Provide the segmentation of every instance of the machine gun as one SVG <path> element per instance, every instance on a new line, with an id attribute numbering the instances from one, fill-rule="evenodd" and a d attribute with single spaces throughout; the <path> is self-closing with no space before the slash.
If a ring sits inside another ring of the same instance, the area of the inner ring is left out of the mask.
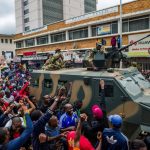
<path id="1" fill-rule="evenodd" d="M 130 43 L 130 44 L 119 49 L 116 48 L 111 50 L 110 52 L 105 53 L 102 51 L 101 50 L 101 45 L 96 45 L 96 49 L 95 50 L 90 52 L 90 57 L 93 57 L 91 62 L 90 67 L 88 64 L 89 64 L 89 53 L 85 54 L 85 56 L 83 62 L 83 67 L 88 67 L 88 68 L 91 67 L 91 69 L 94 65 L 95 68 L 102 69 L 113 68 L 117 66 L 118 66 L 118 65 L 122 59 L 123 62 L 126 60 L 127 56 L 121 52 L 127 49 L 131 46 L 144 39 L 150 37 L 150 34 L 132 43 Z"/>

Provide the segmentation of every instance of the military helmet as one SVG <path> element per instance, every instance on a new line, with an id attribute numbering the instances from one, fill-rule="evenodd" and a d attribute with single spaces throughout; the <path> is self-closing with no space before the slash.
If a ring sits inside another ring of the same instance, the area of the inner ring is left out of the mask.
<path id="1" fill-rule="evenodd" d="M 54 51 L 56 52 L 60 52 L 61 50 L 62 49 L 58 48 Z"/>

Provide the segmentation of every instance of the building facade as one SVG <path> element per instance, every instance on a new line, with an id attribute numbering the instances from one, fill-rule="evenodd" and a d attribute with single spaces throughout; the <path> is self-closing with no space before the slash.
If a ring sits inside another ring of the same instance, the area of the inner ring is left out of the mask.
<path id="1" fill-rule="evenodd" d="M 14 39 L 14 35 L 8 35 L 0 34 L 0 56 L 3 55 L 6 60 L 6 61 L 10 62 L 8 61 L 12 60 L 15 55 L 15 45 L 13 41 Z"/>
<path id="2" fill-rule="evenodd" d="M 84 12 L 87 13 L 94 11 L 96 11 L 96 8 L 97 0 L 84 0 Z"/>
<path id="3" fill-rule="evenodd" d="M 23 55 L 24 52 L 35 51 L 38 53 L 44 53 L 52 51 L 59 47 L 63 50 L 84 50 L 94 48 L 96 44 L 97 40 L 104 38 L 106 41 L 106 49 L 111 49 L 111 39 L 113 36 L 117 37 L 120 33 L 120 23 L 119 19 L 120 17 L 119 6 L 115 6 L 113 7 L 102 10 L 97 11 L 90 13 L 77 17 L 51 24 L 39 29 L 19 34 L 16 35 L 15 44 L 16 42 L 16 53 L 19 55 Z M 123 35 L 123 46 L 128 45 L 131 41 L 132 38 L 137 37 L 141 38 L 146 35 L 150 34 L 150 0 L 137 0 L 139 1 L 134 1 L 123 5 L 123 21 L 122 25 Z M 146 66 L 150 66 L 150 62 L 148 50 L 150 46 L 150 39 L 147 37 L 144 48 L 137 50 L 141 53 L 137 56 L 137 51 L 128 49 L 129 53 L 129 57 L 140 57 L 144 58 Z M 141 62 L 142 64 L 143 59 L 142 58 Z"/>
<path id="4" fill-rule="evenodd" d="M 77 1 L 69 0 L 15 0 L 15 4 L 16 22 L 16 33 L 20 33 L 34 29 L 39 28 L 45 25 L 49 24 L 62 20 L 70 19 L 70 18 L 83 15 L 88 12 L 95 11 L 96 9 L 96 0 L 75 0 Z"/>

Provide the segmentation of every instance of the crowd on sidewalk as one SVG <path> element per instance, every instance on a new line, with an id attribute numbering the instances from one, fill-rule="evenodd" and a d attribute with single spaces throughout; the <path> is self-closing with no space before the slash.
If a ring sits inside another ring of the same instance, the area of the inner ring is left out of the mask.
<path id="1" fill-rule="evenodd" d="M 80 111 L 83 102 L 79 101 L 74 104 L 69 103 L 70 100 L 71 90 L 66 91 L 64 87 L 58 88 L 55 96 L 51 97 L 50 95 L 43 95 L 42 104 L 39 105 L 34 95 L 30 95 L 29 89 L 31 76 L 29 72 L 23 68 L 21 64 L 10 63 L 12 64 L 6 65 L 6 64 L 1 67 L 0 90 L 0 150 L 68 150 L 145 150 L 150 149 L 150 138 L 149 136 L 143 140 L 139 139 L 134 140 L 129 142 L 128 138 L 122 133 L 120 129 L 122 125 L 123 121 L 121 117 L 117 114 L 115 114 L 108 116 L 105 110 L 105 94 L 104 92 L 105 84 L 103 80 L 100 80 L 101 94 L 101 104 L 94 104 L 91 108 L 92 115 L 90 115 Z M 71 82 L 70 87 L 71 89 Z"/>

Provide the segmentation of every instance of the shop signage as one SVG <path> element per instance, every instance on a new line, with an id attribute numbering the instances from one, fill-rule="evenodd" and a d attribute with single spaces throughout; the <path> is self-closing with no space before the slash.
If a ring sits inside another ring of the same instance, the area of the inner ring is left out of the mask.
<path id="1" fill-rule="evenodd" d="M 45 60 L 49 57 L 45 56 L 32 56 L 28 57 L 23 57 L 22 60 Z"/>
<path id="2" fill-rule="evenodd" d="M 150 37 L 148 37 L 146 38 L 141 41 L 140 41 L 129 47 L 129 51 L 132 52 L 132 51 L 135 52 L 147 52 L 147 54 L 150 48 Z M 132 43 L 142 38 L 143 37 L 147 36 L 149 34 L 136 34 L 134 35 L 129 35 L 129 39 L 128 37 L 129 41 L 129 43 Z"/>
<path id="3" fill-rule="evenodd" d="M 148 52 L 144 52 L 138 51 L 139 52 L 135 51 L 137 52 L 133 51 L 132 52 L 128 52 L 128 57 L 149 57 L 150 55 Z"/>
<path id="4" fill-rule="evenodd" d="M 69 19 L 65 21 L 66 24 L 74 22 L 79 21 L 90 18 L 98 16 L 103 16 L 104 15 L 113 13 L 118 12 L 118 6 L 114 6 L 116 7 L 107 8 L 107 9 L 100 10 L 90 13 L 80 16 Z"/>
<path id="5" fill-rule="evenodd" d="M 32 51 L 30 52 L 24 52 L 23 55 L 26 56 L 31 56 L 36 55 L 36 51 Z"/>
<path id="6" fill-rule="evenodd" d="M 97 33 L 98 35 L 102 35 L 106 34 L 111 33 L 111 29 L 110 24 L 109 25 L 105 25 L 99 26 L 97 28 Z"/>

